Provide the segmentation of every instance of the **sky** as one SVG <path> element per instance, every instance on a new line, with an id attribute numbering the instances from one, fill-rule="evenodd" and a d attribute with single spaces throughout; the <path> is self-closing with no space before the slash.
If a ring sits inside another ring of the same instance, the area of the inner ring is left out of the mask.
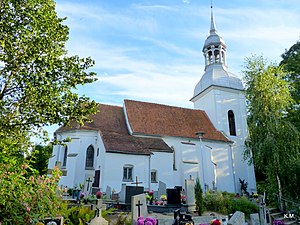
<path id="1" fill-rule="evenodd" d="M 69 55 L 78 55 L 82 57 L 92 57 L 96 64 L 91 70 L 97 73 L 98 80 L 92 84 L 78 87 L 77 92 L 81 95 L 85 95 L 100 103 L 122 106 L 124 99 L 128 99 L 172 105 L 182 107 L 193 108 L 193 104 L 189 101 L 193 95 L 194 88 L 201 78 L 204 72 L 203 44 L 209 33 L 210 24 L 211 0 L 88 0 L 56 0 L 57 12 L 60 17 L 67 17 L 65 23 L 69 26 L 70 36 L 66 46 Z M 218 34 L 225 40 L 227 47 L 227 63 L 229 71 L 241 78 L 245 58 L 254 55 L 262 55 L 268 60 L 279 63 L 281 59 L 280 55 L 300 39 L 300 0 L 213 0 L 213 11 Z"/>

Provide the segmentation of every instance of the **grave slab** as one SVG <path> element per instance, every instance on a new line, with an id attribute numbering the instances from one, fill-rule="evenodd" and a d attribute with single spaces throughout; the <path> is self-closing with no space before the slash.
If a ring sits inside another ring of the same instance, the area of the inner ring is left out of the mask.
<path id="1" fill-rule="evenodd" d="M 107 186 L 106 189 L 105 193 L 108 198 L 111 199 L 112 191 L 111 187 L 109 186 Z"/>
<path id="2" fill-rule="evenodd" d="M 161 195 L 166 195 L 167 191 L 166 193 L 166 184 L 164 182 L 160 181 L 159 182 L 158 192 L 158 196 L 160 199 Z"/>
<path id="3" fill-rule="evenodd" d="M 144 187 L 134 186 L 126 186 L 125 199 L 125 203 L 130 204 L 131 202 L 131 200 L 132 196 L 137 195 L 144 193 Z"/>
<path id="4" fill-rule="evenodd" d="M 185 182 L 186 199 L 186 203 L 188 206 L 188 210 L 189 212 L 193 212 L 196 211 L 195 196 L 195 183 L 193 179 L 186 179 Z"/>
<path id="5" fill-rule="evenodd" d="M 105 220 L 101 215 L 102 204 L 102 200 L 101 199 L 97 199 L 96 202 L 96 215 L 91 221 L 89 224 L 90 225 L 108 225 L 108 221 Z"/>
<path id="6" fill-rule="evenodd" d="M 131 218 L 134 225 L 138 217 L 144 217 L 144 218 L 148 217 L 148 212 L 146 200 L 146 196 L 143 192 L 143 194 L 135 195 L 131 197 Z"/>
<path id="7" fill-rule="evenodd" d="M 260 221 L 258 213 L 254 213 L 256 214 L 250 214 L 250 218 L 252 225 L 260 225 Z"/>

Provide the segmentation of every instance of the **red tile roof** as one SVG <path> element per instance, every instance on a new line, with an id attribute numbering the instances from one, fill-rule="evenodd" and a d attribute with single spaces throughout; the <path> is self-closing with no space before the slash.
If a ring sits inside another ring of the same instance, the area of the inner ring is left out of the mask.
<path id="1" fill-rule="evenodd" d="M 152 103 L 142 102 L 130 100 L 125 100 L 125 104 L 126 112 L 130 126 L 132 130 L 133 134 L 138 134 L 160 136 L 185 137 L 186 138 L 198 138 L 195 132 L 204 131 L 203 139 L 205 139 L 228 142 L 229 141 L 221 132 L 217 131 L 210 120 L 205 112 L 201 110 L 197 110 L 177 107 L 158 104 Z"/>
<path id="2" fill-rule="evenodd" d="M 60 127 L 56 132 L 61 132 L 73 130 L 99 130 L 101 135 L 107 152 L 127 153 L 136 154 L 144 154 L 149 155 L 152 151 L 170 152 L 174 152 L 162 139 L 158 138 L 150 138 L 136 137 L 129 134 L 125 120 L 124 112 L 122 107 L 99 104 L 99 112 L 91 116 L 92 122 L 90 123 L 85 123 L 84 126 L 80 127 L 75 123 L 71 123 L 71 126 Z"/>

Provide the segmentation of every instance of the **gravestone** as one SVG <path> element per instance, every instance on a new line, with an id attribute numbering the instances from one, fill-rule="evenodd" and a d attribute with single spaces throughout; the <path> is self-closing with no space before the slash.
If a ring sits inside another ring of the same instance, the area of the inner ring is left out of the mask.
<path id="1" fill-rule="evenodd" d="M 100 192 L 100 188 L 94 187 L 92 187 L 91 192 L 92 195 L 95 195 L 99 190 Z"/>
<path id="2" fill-rule="evenodd" d="M 111 199 L 112 190 L 110 186 L 107 186 L 106 189 L 105 193 L 108 198 Z"/>
<path id="3" fill-rule="evenodd" d="M 56 218 L 45 218 L 43 221 L 44 224 L 47 225 L 63 225 L 63 217 L 58 217 Z"/>
<path id="4" fill-rule="evenodd" d="M 245 224 L 245 215 L 244 213 L 240 211 L 236 211 L 230 219 L 229 218 L 228 225 L 241 225 Z"/>
<path id="5" fill-rule="evenodd" d="M 108 225 L 108 221 L 105 220 L 101 215 L 102 204 L 102 200 L 101 199 L 97 199 L 96 202 L 96 214 L 94 218 L 93 218 L 89 224 L 90 225 Z"/>
<path id="6" fill-rule="evenodd" d="M 133 224 L 135 224 L 137 220 L 138 217 L 144 217 L 144 218 L 148 217 L 148 213 L 146 200 L 146 196 L 143 192 L 143 194 L 135 195 L 131 197 L 131 217 Z"/>
<path id="7" fill-rule="evenodd" d="M 173 225 L 194 225 L 194 222 L 191 215 L 183 213 L 180 212 L 180 209 L 178 209 L 174 211 L 174 220 L 172 224 Z"/>
<path id="8" fill-rule="evenodd" d="M 122 184 L 121 190 L 118 194 L 119 198 L 119 202 L 120 202 L 124 203 L 125 201 L 126 188 L 126 184 Z"/>
<path id="9" fill-rule="evenodd" d="M 189 212 L 193 212 L 196 211 L 195 196 L 195 183 L 193 179 L 186 179 L 185 182 L 186 199 L 186 203 L 188 206 L 188 210 Z"/>
<path id="10" fill-rule="evenodd" d="M 160 194 L 159 196 L 158 191 L 154 191 L 153 194 L 153 198 L 155 199 L 156 197 L 159 201 L 160 197 Z"/>
<path id="11" fill-rule="evenodd" d="M 160 199 L 161 195 L 166 195 L 166 184 L 164 182 L 160 181 L 159 180 L 158 194 L 158 195 Z"/>
<path id="12" fill-rule="evenodd" d="M 178 187 L 172 188 L 174 189 L 168 188 L 167 191 L 167 204 L 180 205 L 181 203 L 181 189 L 183 188 L 176 186 Z"/>
<path id="13" fill-rule="evenodd" d="M 89 195 L 91 194 L 92 190 L 92 188 L 93 176 L 89 175 L 86 174 L 85 177 L 84 187 L 83 191 L 87 193 Z"/>
<path id="14" fill-rule="evenodd" d="M 131 197 L 135 195 L 138 195 L 144 193 L 144 187 L 132 186 L 126 186 L 125 199 L 125 203 L 130 204 L 131 202 Z"/>
<path id="15" fill-rule="evenodd" d="M 252 225 L 260 225 L 260 221 L 258 213 L 254 213 L 256 214 L 250 214 L 250 218 Z"/>

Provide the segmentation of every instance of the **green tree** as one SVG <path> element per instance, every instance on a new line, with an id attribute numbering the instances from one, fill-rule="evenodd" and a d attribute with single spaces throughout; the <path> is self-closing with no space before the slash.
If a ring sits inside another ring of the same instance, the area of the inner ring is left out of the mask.
<path id="1" fill-rule="evenodd" d="M 48 166 L 48 161 L 51 156 L 52 152 L 52 148 L 53 148 L 52 144 L 50 144 L 46 146 L 40 145 L 36 145 L 34 150 L 30 155 L 28 158 L 29 162 L 30 167 L 38 171 L 39 175 L 43 175 L 47 174 Z"/>
<path id="2" fill-rule="evenodd" d="M 80 96 L 74 92 L 77 85 L 81 85 L 95 81 L 95 72 L 86 72 L 95 62 L 90 58 L 82 59 L 77 56 L 68 56 L 65 47 L 69 32 L 68 27 L 62 23 L 66 19 L 58 18 L 55 9 L 55 4 L 53 0 L 2 0 L 0 10 L 0 132 L 0 140 L 4 139 L 13 131 L 22 131 L 25 136 L 33 130 L 39 129 L 45 125 L 58 124 L 66 124 L 71 120 L 75 120 L 81 124 L 83 121 L 88 120 L 88 115 L 96 112 L 96 103 L 84 96 Z"/>
<path id="3" fill-rule="evenodd" d="M 203 211 L 204 213 L 205 207 L 204 209 L 203 193 L 200 182 L 199 177 L 196 178 L 195 189 L 194 187 L 195 191 L 195 195 L 196 203 L 195 201 L 196 207 L 196 209 L 198 213 L 198 215 L 202 215 Z"/>
<path id="4" fill-rule="evenodd" d="M 297 127 L 298 131 L 300 131 L 300 112 L 299 108 L 300 102 L 300 41 L 297 41 L 293 46 L 292 45 L 288 51 L 287 49 L 283 55 L 282 53 L 282 60 L 280 63 L 281 67 L 282 65 L 287 72 L 287 74 L 286 79 L 290 82 L 293 87 L 291 91 L 292 96 L 295 102 L 294 106 L 289 109 L 289 113 L 288 117 L 291 122 Z"/>
<path id="5" fill-rule="evenodd" d="M 249 137 L 246 143 L 245 157 L 254 163 L 256 171 L 261 172 L 266 178 L 264 185 L 268 194 L 272 194 L 276 193 L 280 195 L 291 196 L 292 192 L 291 186 L 295 189 L 299 188 L 294 183 L 290 186 L 286 185 L 291 174 L 289 174 L 291 166 L 299 159 L 299 146 L 300 134 L 293 124 L 287 119 L 288 109 L 294 104 L 291 96 L 289 83 L 285 80 L 286 74 L 282 68 L 273 64 L 269 64 L 261 57 L 246 58 L 244 74 L 246 85 L 246 97 L 248 101 L 248 119 Z"/>
<path id="6" fill-rule="evenodd" d="M 75 121 L 80 124 L 89 120 L 89 115 L 96 112 L 97 104 L 84 96 L 80 96 L 74 92 L 77 86 L 93 82 L 96 78 L 94 73 L 87 70 L 95 64 L 91 58 L 82 59 L 77 56 L 68 56 L 65 46 L 69 33 L 68 27 L 63 24 L 65 19 L 59 18 L 55 11 L 55 2 L 51 0 L 0 0 L 0 181 L 0 224 L 33 224 L 40 218 L 60 215 L 63 209 L 58 187 L 59 173 L 55 169 L 52 177 L 38 176 L 32 168 L 28 167 L 24 158 L 34 146 L 30 141 L 31 134 L 41 133 L 43 126 L 55 124 L 67 124 L 71 121 Z"/>

